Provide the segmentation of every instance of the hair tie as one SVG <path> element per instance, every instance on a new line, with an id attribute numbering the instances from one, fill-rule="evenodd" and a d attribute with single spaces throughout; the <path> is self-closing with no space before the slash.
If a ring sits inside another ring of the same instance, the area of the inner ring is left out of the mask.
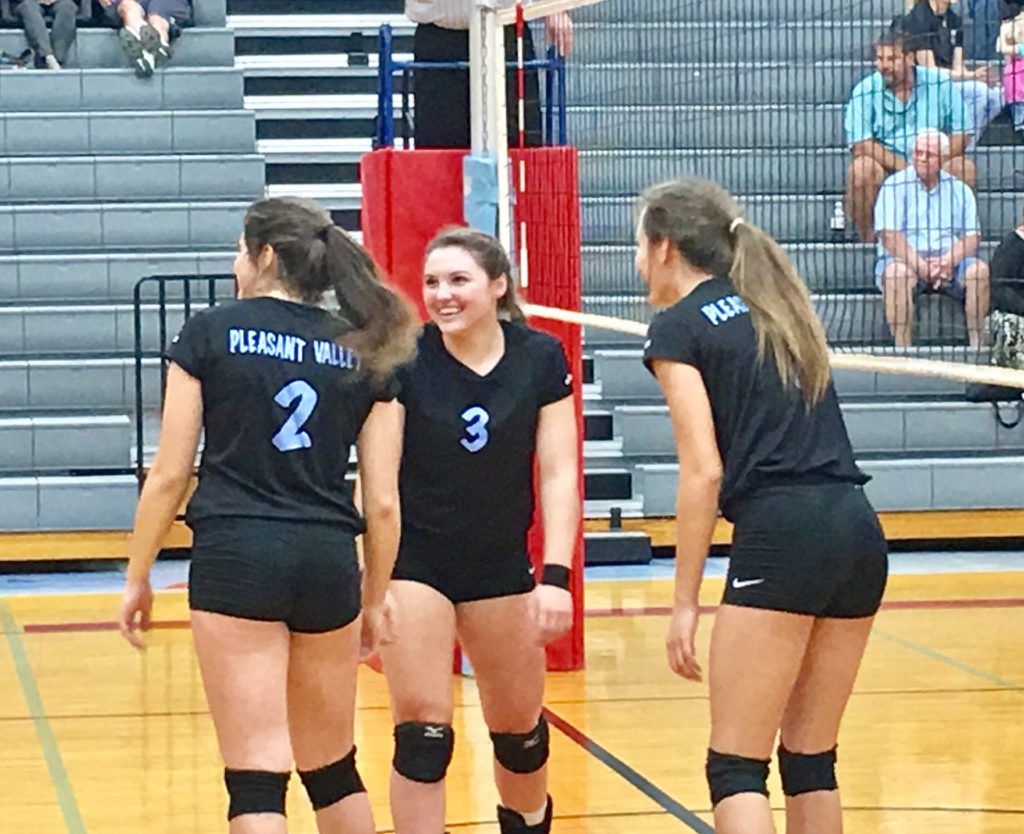
<path id="1" fill-rule="evenodd" d="M 329 224 L 324 226 L 317 232 L 316 237 L 325 243 L 327 242 L 329 233 L 333 226 L 333 224 Z"/>
<path id="2" fill-rule="evenodd" d="M 734 234 L 739 226 L 746 225 L 745 219 L 741 216 L 736 216 L 731 222 L 729 226 L 729 233 Z"/>

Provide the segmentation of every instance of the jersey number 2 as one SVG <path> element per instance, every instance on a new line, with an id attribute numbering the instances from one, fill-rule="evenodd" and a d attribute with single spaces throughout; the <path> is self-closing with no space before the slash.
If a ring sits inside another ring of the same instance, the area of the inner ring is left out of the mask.
<path id="1" fill-rule="evenodd" d="M 466 423 L 466 436 L 460 440 L 461 445 L 469 452 L 474 453 L 485 447 L 490 439 L 486 426 L 490 418 L 488 412 L 480 406 L 474 406 L 465 410 L 460 416 Z"/>
<path id="2" fill-rule="evenodd" d="M 272 439 L 273 444 L 281 453 L 312 447 L 312 439 L 308 433 L 301 430 L 312 414 L 318 401 L 318 395 L 314 388 L 303 380 L 295 380 L 278 391 L 274 398 L 275 403 L 283 408 L 289 408 L 294 401 L 298 400 L 297 406 Z"/>

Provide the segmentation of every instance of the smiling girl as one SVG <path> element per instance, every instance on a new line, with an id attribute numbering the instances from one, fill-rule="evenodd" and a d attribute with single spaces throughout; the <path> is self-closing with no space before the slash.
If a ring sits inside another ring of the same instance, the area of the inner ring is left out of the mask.
<path id="1" fill-rule="evenodd" d="M 401 471 L 402 539 L 390 591 L 404 611 L 392 644 L 381 649 L 396 723 L 391 799 L 396 834 L 442 834 L 444 823 L 444 777 L 453 752 L 453 648 L 457 637 L 473 664 L 484 714 L 494 747 L 494 772 L 501 803 L 497 812 L 502 834 L 550 831 L 552 808 L 547 789 L 548 730 L 541 711 L 545 666 L 544 646 L 568 630 L 573 616 L 569 577 L 580 511 L 577 468 L 577 431 L 570 372 L 559 341 L 526 326 L 515 296 L 509 260 L 496 238 L 466 229 L 445 230 L 427 246 L 422 295 L 431 320 L 420 337 L 418 358 L 400 372 L 405 435 Z M 538 465 L 544 528 L 544 573 L 536 585 L 525 542 L 533 513 L 535 456 Z"/>

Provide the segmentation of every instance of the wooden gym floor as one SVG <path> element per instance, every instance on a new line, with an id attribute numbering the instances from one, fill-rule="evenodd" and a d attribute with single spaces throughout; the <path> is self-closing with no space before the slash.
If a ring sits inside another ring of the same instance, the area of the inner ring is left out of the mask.
<path id="1" fill-rule="evenodd" d="M 183 591 L 160 592 L 148 653 L 136 655 L 112 629 L 116 593 L 13 594 L 0 598 L 0 616 L 7 644 L 0 648 L 0 833 L 11 834 L 194 834 L 224 831 L 224 797 L 214 737 L 191 649 Z M 998 553 L 974 571 L 969 558 L 952 572 L 911 572 L 893 576 L 841 735 L 839 773 L 847 809 L 847 834 L 1020 834 L 1024 827 L 1024 615 L 1024 557 L 993 570 Z M 668 571 L 626 571 L 616 579 L 588 579 L 586 671 L 550 675 L 546 701 L 552 723 L 552 792 L 556 798 L 556 834 L 655 834 L 712 830 L 702 770 L 707 734 L 707 689 L 671 676 L 663 659 L 664 606 L 670 599 Z M 454 834 L 496 832 L 489 743 L 472 679 L 461 679 L 457 689 L 457 749 L 449 780 L 449 830 Z M 390 829 L 385 789 L 392 743 L 384 678 L 364 667 L 361 673 L 357 744 L 380 830 Z M 310 834 L 316 831 L 299 782 L 291 781 L 290 830 Z M 710 578 L 703 599 L 712 607 L 721 589 L 721 579 Z M 701 657 L 706 659 L 711 612 L 701 624 Z M 772 805 L 782 807 L 781 792 L 773 772 Z"/>

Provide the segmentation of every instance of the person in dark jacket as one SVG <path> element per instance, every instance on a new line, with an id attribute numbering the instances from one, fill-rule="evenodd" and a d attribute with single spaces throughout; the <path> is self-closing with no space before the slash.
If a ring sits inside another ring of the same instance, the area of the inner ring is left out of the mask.
<path id="1" fill-rule="evenodd" d="M 990 264 L 991 288 L 991 309 L 1024 316 L 1024 215 L 1017 226 L 1004 237 L 993 254 Z"/>

